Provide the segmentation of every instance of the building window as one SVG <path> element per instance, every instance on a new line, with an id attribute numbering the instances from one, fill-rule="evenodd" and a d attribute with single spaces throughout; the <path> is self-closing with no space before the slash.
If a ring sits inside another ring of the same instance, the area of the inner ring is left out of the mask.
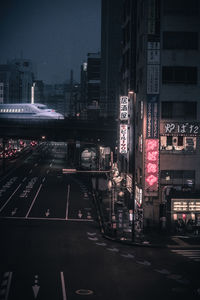
<path id="1" fill-rule="evenodd" d="M 163 49 L 177 49 L 194 50 L 198 50 L 198 32 L 163 32 Z"/>
<path id="2" fill-rule="evenodd" d="M 186 84 L 197 84 L 197 67 L 188 67 L 180 66 L 182 67 L 163 66 L 162 69 L 162 81 L 165 85 L 167 83 Z"/>
<path id="3" fill-rule="evenodd" d="M 163 1 L 164 9 L 164 15 L 174 15 L 197 16 L 199 11 L 199 0 L 166 0 L 168 1 Z"/>
<path id="4" fill-rule="evenodd" d="M 196 150 L 196 137 L 184 136 L 161 136 L 160 141 L 160 147 L 161 151 L 176 151 L 177 153 L 181 151 L 182 154 L 182 151 L 191 152 L 192 152 Z"/>
<path id="5" fill-rule="evenodd" d="M 161 170 L 161 179 L 168 180 L 179 179 L 188 181 L 186 180 L 194 180 L 195 178 L 195 171 L 193 170 Z"/>
<path id="6" fill-rule="evenodd" d="M 171 119 L 192 120 L 196 120 L 197 116 L 197 103 L 195 102 L 171 102 L 165 101 L 167 102 L 162 102 L 161 107 L 161 118 L 164 119 Z"/>

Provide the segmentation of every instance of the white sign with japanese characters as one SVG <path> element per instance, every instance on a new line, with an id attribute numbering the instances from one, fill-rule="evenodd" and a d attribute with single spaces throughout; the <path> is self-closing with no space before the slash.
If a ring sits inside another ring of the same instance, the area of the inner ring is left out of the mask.
<path id="1" fill-rule="evenodd" d="M 126 154 L 127 152 L 127 143 L 128 133 L 127 135 L 128 126 L 125 124 L 120 124 L 120 147 L 119 152 L 122 154 Z"/>
<path id="2" fill-rule="evenodd" d="M 120 120 L 124 121 L 128 120 L 128 97 L 126 96 L 121 96 L 120 99 Z"/>
<path id="3" fill-rule="evenodd" d="M 164 123 L 164 134 L 192 134 L 196 135 L 200 134 L 200 124 L 196 123 L 189 123 L 187 122 L 183 123 L 167 122 L 169 123 Z"/>

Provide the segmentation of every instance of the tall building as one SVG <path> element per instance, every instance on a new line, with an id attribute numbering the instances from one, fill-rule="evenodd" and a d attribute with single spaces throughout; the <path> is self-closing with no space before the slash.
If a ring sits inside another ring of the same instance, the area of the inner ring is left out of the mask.
<path id="1" fill-rule="evenodd" d="M 3 65 L 0 65 L 0 81 L 3 85 L 3 94 L 4 96 L 3 103 L 31 103 L 31 87 L 32 87 L 35 75 L 33 63 L 29 60 L 25 59 L 14 59 Z"/>
<path id="2" fill-rule="evenodd" d="M 18 70 L 16 66 L 8 64 L 3 64 L 5 65 L 0 65 L 0 75 L 1 95 L 1 103 L 15 103 L 20 102 L 21 98 L 20 78 L 20 75 Z"/>
<path id="3" fill-rule="evenodd" d="M 90 118 L 97 118 L 99 115 L 100 90 L 100 74 L 101 56 L 99 52 L 95 53 L 88 53 L 87 56 L 87 62 L 84 62 L 81 67 L 81 75 L 80 92 L 80 96 L 79 107 L 80 117 L 85 119 Z"/>
<path id="4" fill-rule="evenodd" d="M 19 58 L 21 59 L 15 59 L 10 61 L 9 64 L 15 65 L 17 68 L 19 72 L 20 76 L 20 89 L 21 93 L 20 98 L 20 102 L 25 103 L 31 103 L 31 88 L 33 84 L 33 82 L 35 78 L 35 73 L 34 66 L 31 60 L 27 59 Z"/>
<path id="5" fill-rule="evenodd" d="M 199 74 L 200 70 L 199 50 L 200 44 L 200 3 L 196 0 L 167 0 L 145 0 L 131 1 L 125 0 L 124 4 L 125 18 L 122 27 L 123 35 L 128 39 L 130 27 L 126 24 L 130 21 L 129 13 L 135 15 L 133 22 L 135 37 L 123 45 L 122 58 L 123 63 L 121 84 L 123 95 L 128 97 L 133 105 L 134 120 L 133 125 L 135 129 L 134 134 L 135 148 L 133 178 L 134 184 L 134 198 L 135 220 L 140 215 L 141 222 L 146 227 L 162 226 L 173 230 L 175 224 L 178 219 L 182 219 L 187 225 L 188 219 L 200 224 L 200 167 L 200 102 L 199 98 L 200 90 Z M 126 146 L 122 145 L 124 150 L 119 155 L 120 159 L 130 165 L 128 141 Z M 135 59 L 135 64 L 131 65 L 130 58 L 123 59 L 128 48 Z M 131 168 L 122 166 L 122 171 Z M 129 5 L 131 12 L 125 9 Z M 126 130 L 130 130 L 130 125 Z M 128 93 L 133 92 L 132 96 Z M 129 118 L 128 122 L 132 123 Z"/>
<path id="6" fill-rule="evenodd" d="M 100 99 L 100 64 L 101 60 L 100 53 L 88 53 L 87 56 L 87 104 L 89 105 L 95 102 L 95 103 L 99 103 Z"/>
<path id="7" fill-rule="evenodd" d="M 122 0 L 102 0 L 101 15 L 101 78 L 100 107 L 102 116 L 116 119 L 117 115 L 117 106 L 118 102 L 119 86 L 120 66 L 121 44 L 122 39 L 121 28 L 121 22 Z"/>

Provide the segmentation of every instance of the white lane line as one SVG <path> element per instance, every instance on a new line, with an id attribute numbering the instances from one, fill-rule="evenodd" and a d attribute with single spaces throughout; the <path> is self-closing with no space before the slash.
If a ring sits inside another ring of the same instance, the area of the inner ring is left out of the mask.
<path id="1" fill-rule="evenodd" d="M 5 300 L 7 300 L 8 299 L 10 287 L 12 278 L 12 272 L 9 272 L 8 283 L 6 293 Z"/>
<path id="2" fill-rule="evenodd" d="M 64 219 L 68 220 L 69 205 L 69 200 L 70 190 L 70 186 L 68 183 L 67 193 L 67 197 L 66 210 L 66 218 Z"/>
<path id="3" fill-rule="evenodd" d="M 28 177 L 25 177 L 22 182 L 24 182 L 27 178 Z"/>
<path id="4" fill-rule="evenodd" d="M 51 217 L 53 218 L 44 217 L 46 218 L 42 217 L 14 217 L 7 216 L 5 217 L 0 217 L 0 219 L 10 219 L 21 220 L 25 219 L 32 220 L 40 220 L 57 221 L 74 222 L 93 222 L 93 220 L 81 219 L 70 219 L 66 220 L 65 218 L 55 218 Z"/>
<path id="5" fill-rule="evenodd" d="M 43 183 L 46 179 L 46 178 L 45 176 L 42 181 Z"/>
<path id="6" fill-rule="evenodd" d="M 61 272 L 61 278 L 62 290 L 63 300 L 67 300 L 66 293 L 65 283 L 64 276 L 63 272 Z"/>
<path id="7" fill-rule="evenodd" d="M 39 193 L 41 188 L 42 188 L 42 184 L 41 184 L 34 198 L 28 211 L 25 217 L 26 218 L 27 218 L 32 208 Z"/>
<path id="8" fill-rule="evenodd" d="M 19 185 L 16 189 L 8 199 L 5 204 L 1 207 L 0 212 L 1 212 L 11 199 L 13 196 L 17 191 L 21 185 L 20 183 Z"/>

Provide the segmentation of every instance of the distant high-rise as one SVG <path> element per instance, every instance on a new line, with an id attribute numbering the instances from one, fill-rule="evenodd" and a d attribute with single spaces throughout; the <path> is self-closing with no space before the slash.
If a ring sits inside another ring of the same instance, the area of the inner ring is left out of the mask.
<path id="1" fill-rule="evenodd" d="M 21 101 L 21 97 L 20 78 L 20 74 L 16 66 L 15 65 L 5 64 L 4 65 L 0 65 L 0 75 L 1 95 L 1 103 L 16 103 Z"/>
<path id="2" fill-rule="evenodd" d="M 20 81 L 21 97 L 21 101 L 19 102 L 26 103 L 30 103 L 31 101 L 31 89 L 34 79 L 35 76 L 34 71 L 34 67 L 32 61 L 27 59 L 19 58 L 21 59 L 15 59 L 9 62 L 10 64 L 15 65 L 16 65 L 18 70 L 20 74 Z"/>
<path id="3" fill-rule="evenodd" d="M 101 115 L 107 117 L 117 118 L 117 109 L 119 85 L 120 66 L 121 44 L 122 37 L 121 30 L 121 17 L 123 0 L 102 0 L 101 19 L 101 80 L 100 103 Z"/>
<path id="4" fill-rule="evenodd" d="M 0 65 L 0 81 L 3 87 L 3 103 L 31 103 L 31 87 L 32 87 L 35 76 L 34 71 L 33 64 L 30 60 L 24 59 L 20 58 L 22 59 L 15 59 L 10 61 L 6 64 L 2 65 Z"/>
<path id="5" fill-rule="evenodd" d="M 99 103 L 100 95 L 100 63 L 101 59 L 100 57 L 100 53 L 88 53 L 87 56 L 87 104 L 89 105 L 95 102 L 98 103 Z"/>

